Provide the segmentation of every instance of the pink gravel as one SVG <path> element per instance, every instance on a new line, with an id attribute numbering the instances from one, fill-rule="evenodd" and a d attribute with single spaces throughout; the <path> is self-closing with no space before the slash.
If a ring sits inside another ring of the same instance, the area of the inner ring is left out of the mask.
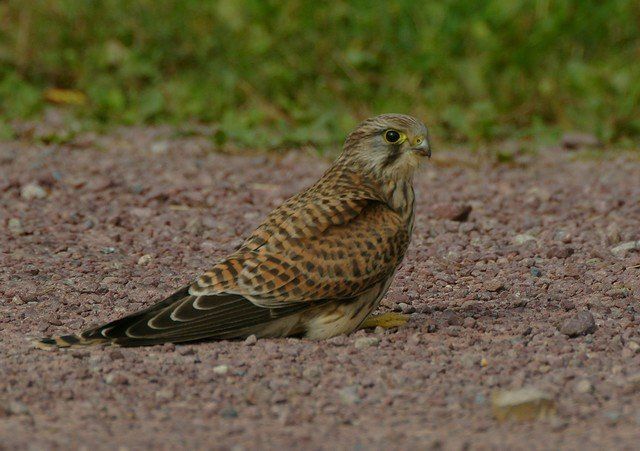
<path id="1" fill-rule="evenodd" d="M 29 140 L 0 142 L 0 449 L 138 448 L 259 449 L 517 449 L 635 449 L 640 441 L 640 250 L 619 245 L 640 240 L 640 162 L 637 154 L 605 153 L 601 158 L 549 149 L 504 166 L 485 156 L 463 152 L 439 152 L 416 180 L 417 212 L 413 244 L 381 308 L 411 314 L 410 322 L 396 331 L 357 333 L 320 342 L 291 339 L 168 345 L 143 348 L 93 348 L 45 352 L 32 348 L 25 337 L 69 333 L 149 305 L 183 284 L 238 245 L 266 213 L 291 194 L 314 181 L 329 162 L 304 154 L 233 156 L 213 153 L 211 141 L 201 137 L 177 137 L 170 129 L 128 129 L 103 137 L 86 137 L 65 145 L 44 145 Z M 492 392 L 534 386 L 550 394 L 557 403 L 557 416 L 543 421 L 497 423 L 491 412 Z M 595 319 L 595 333 L 580 334 L 585 310 Z M 574 339 L 559 331 L 572 317 L 579 332 Z M 472 206 L 468 219 L 459 213 Z"/>

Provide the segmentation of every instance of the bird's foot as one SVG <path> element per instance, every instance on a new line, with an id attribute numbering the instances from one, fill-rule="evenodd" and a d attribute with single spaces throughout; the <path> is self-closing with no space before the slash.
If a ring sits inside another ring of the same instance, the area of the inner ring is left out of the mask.
<path id="1" fill-rule="evenodd" d="M 379 327 L 386 329 L 396 328 L 403 325 L 407 323 L 409 319 L 409 315 L 398 313 L 382 313 L 384 314 L 371 315 L 365 319 L 365 321 L 361 324 L 360 329 L 367 329 Z"/>

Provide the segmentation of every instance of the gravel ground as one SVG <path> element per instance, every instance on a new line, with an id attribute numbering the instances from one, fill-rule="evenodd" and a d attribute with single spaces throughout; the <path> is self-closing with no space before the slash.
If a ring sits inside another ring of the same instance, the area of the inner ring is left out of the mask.
<path id="1" fill-rule="evenodd" d="M 274 156 L 235 156 L 212 153 L 209 139 L 178 136 L 163 128 L 125 130 L 103 137 L 85 135 L 66 145 L 44 145 L 28 140 L 0 143 L 0 449 L 113 449 L 118 448 L 305 449 L 516 449 L 634 449 L 640 440 L 640 244 L 640 165 L 636 156 L 605 152 L 601 159 L 586 158 L 585 154 L 549 148 L 536 156 L 524 155 L 507 165 L 463 152 L 440 152 L 416 179 L 417 211 L 414 237 L 406 259 L 380 309 L 410 313 L 409 323 L 395 331 L 364 331 L 319 342 L 291 339 L 168 345 L 136 349 L 94 348 L 48 352 L 31 348 L 25 337 L 69 333 L 151 304 L 197 275 L 207 265 L 232 250 L 271 208 L 318 177 L 328 163 L 303 153 Z M 491 407 L 494 393 L 535 387 L 551 399 L 555 415 L 527 421 L 497 420 Z"/>

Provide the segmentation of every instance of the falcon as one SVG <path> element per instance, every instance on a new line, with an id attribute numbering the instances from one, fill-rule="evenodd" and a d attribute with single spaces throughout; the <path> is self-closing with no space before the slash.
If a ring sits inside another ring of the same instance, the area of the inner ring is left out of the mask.
<path id="1" fill-rule="evenodd" d="M 272 212 L 235 252 L 218 262 L 194 281 L 151 307 L 77 334 L 35 340 L 36 346 L 46 349 L 100 344 L 138 346 L 208 340 L 241 339 L 254 335 L 258 338 L 295 336 L 313 339 L 324 339 L 351 332 L 363 326 L 392 326 L 404 322 L 397 314 L 370 316 L 383 298 L 408 247 L 414 224 L 414 174 L 431 151 L 427 127 L 414 117 L 398 114 L 385 114 L 365 120 L 346 137 L 342 153 L 315 184 L 287 200 Z"/>

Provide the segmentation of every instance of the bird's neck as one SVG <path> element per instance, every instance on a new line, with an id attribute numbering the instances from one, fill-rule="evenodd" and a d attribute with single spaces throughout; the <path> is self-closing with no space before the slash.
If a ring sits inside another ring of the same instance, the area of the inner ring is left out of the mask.
<path id="1" fill-rule="evenodd" d="M 412 180 L 388 180 L 383 182 L 381 189 L 389 207 L 393 210 L 405 220 L 408 221 L 413 217 L 414 204 L 415 198 L 412 184 Z"/>

